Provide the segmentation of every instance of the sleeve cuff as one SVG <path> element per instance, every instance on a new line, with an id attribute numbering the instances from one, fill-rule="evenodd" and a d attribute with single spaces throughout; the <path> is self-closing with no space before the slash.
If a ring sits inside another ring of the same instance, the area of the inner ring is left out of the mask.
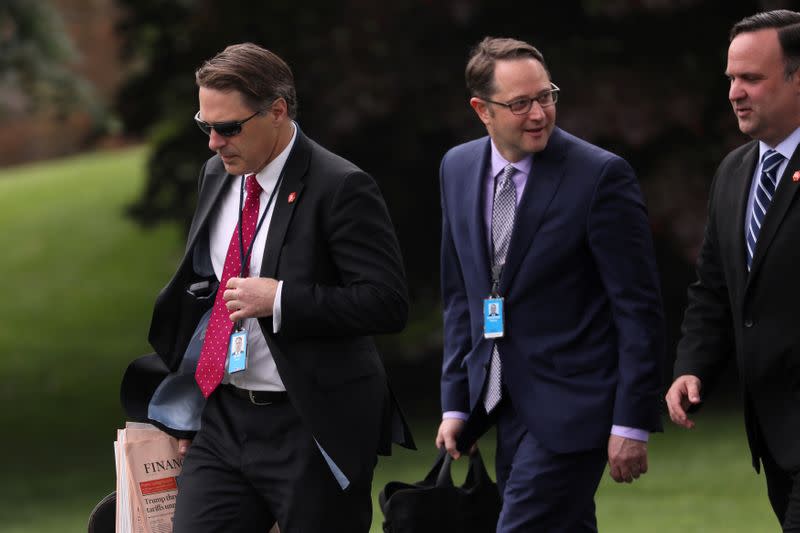
<path id="1" fill-rule="evenodd" d="M 443 413 L 442 419 L 455 419 L 466 420 L 468 417 L 468 413 L 457 411 L 448 411 Z"/>
<path id="2" fill-rule="evenodd" d="M 611 434 L 614 435 L 644 442 L 648 442 L 649 438 L 649 432 L 646 430 L 638 429 L 625 426 L 613 425 L 611 430 Z"/>
<path id="3" fill-rule="evenodd" d="M 283 282 L 281 279 L 278 283 L 274 300 L 273 307 L 273 333 L 276 334 L 279 332 L 281 324 L 281 304 L 280 306 L 282 290 Z"/>

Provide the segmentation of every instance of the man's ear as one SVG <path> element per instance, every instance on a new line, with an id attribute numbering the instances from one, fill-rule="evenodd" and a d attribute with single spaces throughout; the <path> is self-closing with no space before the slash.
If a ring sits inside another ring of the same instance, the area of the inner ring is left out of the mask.
<path id="1" fill-rule="evenodd" d="M 281 122 L 285 121 L 288 117 L 288 107 L 287 103 L 284 98 L 277 98 L 272 104 L 269 109 L 267 113 L 272 119 L 274 124 L 277 125 Z"/>
<path id="2" fill-rule="evenodd" d="M 469 101 L 470 105 L 474 110 L 478 116 L 481 121 L 487 126 L 491 120 L 492 116 L 491 111 L 484 100 L 476 97 L 472 97 Z"/>

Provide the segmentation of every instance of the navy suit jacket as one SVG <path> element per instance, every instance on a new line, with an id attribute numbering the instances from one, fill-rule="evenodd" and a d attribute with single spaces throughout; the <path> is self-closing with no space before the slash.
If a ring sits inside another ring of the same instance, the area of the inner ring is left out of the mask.
<path id="1" fill-rule="evenodd" d="M 566 453 L 605 446 L 613 423 L 657 432 L 660 428 L 660 369 L 663 352 L 663 313 L 651 234 L 645 207 L 632 167 L 623 159 L 555 128 L 545 150 L 534 155 L 533 167 L 519 205 L 499 292 L 505 299 L 505 337 L 497 340 L 502 363 L 504 384 L 523 423 L 537 440 L 553 452 Z M 442 159 L 440 173 L 443 216 L 442 277 L 445 346 L 441 387 L 443 411 L 472 412 L 479 403 L 493 344 L 483 337 L 482 300 L 490 294 L 490 253 L 484 219 L 484 179 L 490 163 L 490 140 L 486 137 L 452 148 Z"/>

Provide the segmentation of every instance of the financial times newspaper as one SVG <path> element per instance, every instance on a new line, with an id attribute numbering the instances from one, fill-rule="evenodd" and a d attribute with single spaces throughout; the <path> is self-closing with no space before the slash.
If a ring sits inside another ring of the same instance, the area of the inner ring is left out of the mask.
<path id="1" fill-rule="evenodd" d="M 115 445 L 117 480 L 117 516 L 116 533 L 172 533 L 172 525 L 177 494 L 177 477 L 181 472 L 182 460 L 178 453 L 178 444 L 176 439 L 148 424 L 128 423 L 124 429 L 118 430 Z"/>

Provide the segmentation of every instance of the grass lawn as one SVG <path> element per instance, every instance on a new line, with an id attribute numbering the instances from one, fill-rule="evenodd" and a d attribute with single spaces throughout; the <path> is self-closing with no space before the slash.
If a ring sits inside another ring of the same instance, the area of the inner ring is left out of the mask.
<path id="1" fill-rule="evenodd" d="M 114 488 L 113 445 L 116 427 L 124 420 L 118 401 L 119 381 L 129 360 L 148 350 L 146 339 L 152 301 L 173 270 L 182 246 L 178 227 L 163 227 L 145 232 L 123 216 L 123 208 L 138 195 L 143 183 L 144 149 L 134 148 L 0 170 L 0 270 L 4 279 L 4 299 L 0 309 L 0 424 L 5 438 L 0 439 L 0 461 L 3 481 L 0 485 L 0 532 L 84 531 L 88 512 L 100 497 Z"/>
<path id="2" fill-rule="evenodd" d="M 5 287 L 0 313 L 0 428 L 0 533 L 56 533 L 84 531 L 89 510 L 114 487 L 113 442 L 116 428 L 124 421 L 118 400 L 118 385 L 125 366 L 134 356 L 149 351 L 146 338 L 153 299 L 174 270 L 183 247 L 181 232 L 173 226 L 144 231 L 123 216 L 123 207 L 137 196 L 143 184 L 144 148 L 134 148 L 0 170 L 0 265 Z M 668 427 L 666 433 L 654 436 L 650 449 L 650 473 L 633 485 L 616 485 L 606 474 L 597 499 L 600 530 L 612 532 L 755 532 L 779 530 L 767 503 L 763 478 L 755 475 L 750 467 L 739 414 L 709 411 L 698 418 L 698 428 L 691 433 Z M 389 480 L 415 481 L 423 478 L 435 456 L 432 444 L 436 421 L 421 419 L 412 423 L 421 452 L 412 453 L 398 448 L 394 456 L 380 459 L 375 481 L 375 494 Z M 489 438 L 483 447 L 486 461 L 494 460 Z M 373 531 L 381 531 L 377 497 Z M 462 481 L 464 464 L 456 465 L 455 481 Z M 414 391 L 401 391 L 403 397 Z"/>
<path id="3" fill-rule="evenodd" d="M 769 505 L 763 476 L 756 475 L 751 466 L 740 413 L 715 410 L 696 416 L 697 427 L 689 432 L 670 425 L 663 434 L 654 435 L 649 446 L 649 472 L 632 484 L 616 484 L 605 471 L 596 500 L 599 531 L 615 533 L 754 533 L 780 530 Z M 376 476 L 376 492 L 389 480 L 417 481 L 423 478 L 435 457 L 432 441 L 435 424 L 416 424 L 414 428 L 421 451 L 414 453 L 399 449 L 393 457 L 381 458 Z M 493 475 L 494 445 L 491 435 L 481 447 L 487 466 Z M 454 467 L 454 482 L 463 483 L 467 461 L 458 461 Z M 372 532 L 378 532 L 381 515 L 375 502 L 375 514 Z"/>

